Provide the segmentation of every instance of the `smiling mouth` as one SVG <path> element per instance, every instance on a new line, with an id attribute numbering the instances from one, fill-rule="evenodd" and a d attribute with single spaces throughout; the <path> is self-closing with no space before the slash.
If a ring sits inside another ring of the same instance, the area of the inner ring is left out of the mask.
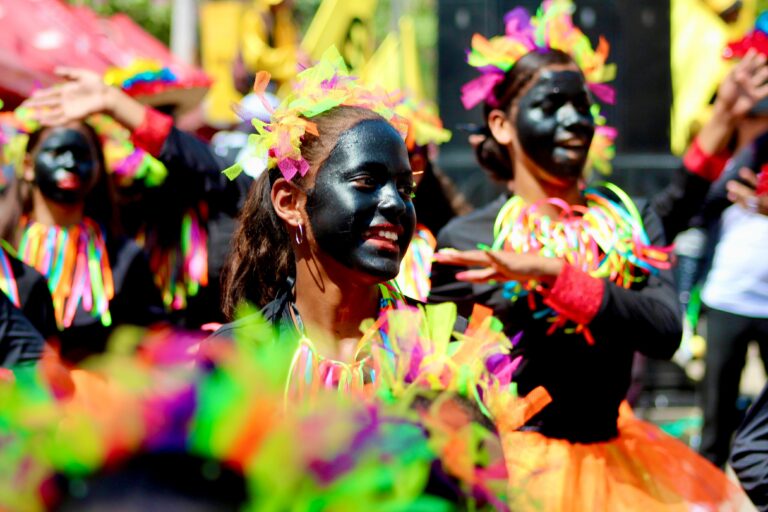
<path id="1" fill-rule="evenodd" d="M 79 177 L 69 172 L 65 172 L 61 177 L 57 179 L 56 183 L 59 188 L 65 190 L 75 190 L 79 188 L 81 184 Z"/>
<path id="2" fill-rule="evenodd" d="M 371 242 L 380 248 L 394 252 L 399 250 L 398 242 L 403 231 L 402 227 L 391 225 L 387 225 L 383 226 L 376 226 L 369 229 L 365 232 L 363 237 L 367 242 Z"/>

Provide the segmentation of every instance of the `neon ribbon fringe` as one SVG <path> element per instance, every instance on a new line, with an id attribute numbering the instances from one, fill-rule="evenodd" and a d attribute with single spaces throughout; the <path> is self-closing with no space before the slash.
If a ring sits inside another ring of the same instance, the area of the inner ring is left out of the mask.
<path id="1" fill-rule="evenodd" d="M 470 109 L 484 101 L 495 107 L 498 102 L 493 90 L 503 79 L 505 74 L 525 55 L 533 51 L 559 50 L 569 55 L 581 69 L 592 93 L 605 103 L 613 104 L 616 92 L 606 84 L 614 79 L 616 74 L 615 65 L 606 64 L 609 51 L 609 44 L 602 38 L 594 50 L 588 38 L 573 22 L 572 17 L 575 6 L 571 0 L 545 0 L 533 17 L 522 6 L 511 11 L 504 17 L 505 34 L 488 39 L 478 33 L 473 36 L 470 49 L 467 53 L 467 62 L 481 72 L 481 76 L 467 83 L 462 89 L 462 98 L 465 108 Z"/>
<path id="2" fill-rule="evenodd" d="M 106 326 L 110 326 L 112 321 L 108 303 L 114 298 L 114 283 L 103 231 L 93 219 L 85 218 L 81 223 L 70 227 L 50 226 L 24 219 L 22 221 L 22 233 L 18 254 L 20 259 L 35 268 L 46 277 L 53 299 L 55 318 L 60 329 L 71 327 L 79 307 Z"/>
<path id="3" fill-rule="evenodd" d="M 309 165 L 301 153 L 301 140 L 307 134 L 318 136 L 317 127 L 310 119 L 339 106 L 349 106 L 363 108 L 376 112 L 392 125 L 405 139 L 408 129 L 408 123 L 394 111 L 402 99 L 402 94 L 386 92 L 382 87 L 365 87 L 355 77 L 351 76 L 343 58 L 335 47 L 331 45 L 316 64 L 298 74 L 291 93 L 277 108 L 273 108 L 264 96 L 270 76 L 267 72 L 262 71 L 257 74 L 254 86 L 254 93 L 262 98 L 262 102 L 271 116 L 270 122 L 266 123 L 256 118 L 251 121 L 257 133 L 250 136 L 249 143 L 253 148 L 254 158 L 260 159 L 267 158 L 267 169 L 278 168 L 286 180 L 292 180 L 296 175 L 303 176 L 309 171 Z M 223 172 L 230 180 L 242 173 L 242 166 L 236 164 Z"/>
<path id="4" fill-rule="evenodd" d="M 0 289 L 17 308 L 21 307 L 18 288 L 13 270 L 10 263 L 9 256 L 5 248 L 0 247 Z"/>
<path id="5" fill-rule="evenodd" d="M 599 183 L 583 192 L 586 206 L 572 205 L 554 197 L 528 206 L 520 196 L 513 196 L 501 209 L 495 222 L 493 250 L 504 250 L 520 254 L 529 253 L 550 257 L 562 258 L 570 265 L 596 278 L 607 278 L 620 287 L 628 288 L 647 279 L 648 275 L 671 267 L 671 247 L 651 246 L 639 211 L 624 191 L 610 183 Z M 537 281 L 506 283 L 505 292 L 513 302 L 526 295 L 533 310 L 537 308 L 532 294 L 542 291 Z M 547 318 L 553 325 L 553 330 L 563 328 L 568 332 L 586 332 L 585 326 L 567 327 L 567 320 L 552 309 L 541 309 L 534 314 L 538 317 Z M 554 218 L 540 211 L 544 205 L 556 207 L 560 213 Z M 612 193 L 618 200 L 609 197 L 594 187 L 603 187 Z"/>
<path id="6" fill-rule="evenodd" d="M 437 243 L 432 233 L 423 225 L 418 225 L 413 238 L 401 262 L 399 274 L 396 278 L 397 284 L 404 295 L 421 301 L 425 302 L 431 288 L 431 276 L 432 260 Z"/>
<path id="7" fill-rule="evenodd" d="M 163 246 L 156 231 L 144 229 L 137 237 L 137 243 L 149 253 L 149 264 L 156 284 L 161 291 L 165 307 L 172 312 L 186 309 L 189 298 L 197 295 L 201 287 L 208 287 L 207 216 L 207 205 L 202 201 L 197 209 L 191 207 L 183 214 L 179 243 L 170 247 Z"/>

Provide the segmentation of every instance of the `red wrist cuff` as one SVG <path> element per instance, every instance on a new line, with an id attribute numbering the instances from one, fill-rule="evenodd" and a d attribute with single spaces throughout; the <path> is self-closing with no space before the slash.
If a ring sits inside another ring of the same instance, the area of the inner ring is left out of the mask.
<path id="1" fill-rule="evenodd" d="M 710 155 L 703 151 L 700 146 L 697 137 L 692 143 L 685 155 L 683 161 L 684 165 L 688 171 L 708 181 L 713 182 L 718 178 L 731 156 L 729 150 L 724 150 L 714 155 Z"/>
<path id="2" fill-rule="evenodd" d="M 758 176 L 758 183 L 756 189 L 756 195 L 761 196 L 768 195 L 768 164 L 762 166 L 762 168 Z"/>
<path id="3" fill-rule="evenodd" d="M 173 125 L 173 119 L 169 116 L 162 113 L 147 106 L 142 124 L 131 134 L 131 139 L 134 145 L 155 157 L 158 157 Z"/>
<path id="4" fill-rule="evenodd" d="M 588 325 L 593 319 L 601 307 L 605 285 L 603 280 L 593 277 L 566 263 L 555 281 L 554 285 L 544 300 L 544 303 L 566 318 L 580 325 Z"/>

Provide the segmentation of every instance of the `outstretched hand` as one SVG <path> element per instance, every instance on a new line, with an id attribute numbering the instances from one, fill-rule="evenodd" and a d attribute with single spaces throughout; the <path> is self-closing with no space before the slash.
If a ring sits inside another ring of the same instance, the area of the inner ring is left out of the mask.
<path id="1" fill-rule="evenodd" d="M 740 170 L 739 174 L 742 179 L 750 185 L 748 186 L 738 181 L 732 180 L 727 183 L 728 199 L 732 202 L 750 211 L 764 215 L 768 215 L 768 195 L 757 195 L 755 188 L 758 186 L 758 178 L 756 174 L 748 168 L 745 167 Z"/>
<path id="2" fill-rule="evenodd" d="M 751 49 L 738 64 L 737 63 L 718 88 L 716 105 L 732 116 L 735 121 L 742 118 L 760 101 L 768 96 L 768 65 L 766 56 Z"/>
<path id="3" fill-rule="evenodd" d="M 66 81 L 48 88 L 35 91 L 29 99 L 24 102 L 22 106 L 35 110 L 35 118 L 44 126 L 57 126 L 81 120 L 93 114 L 106 113 L 110 108 L 110 92 L 112 88 L 103 82 L 102 78 L 99 74 L 89 70 L 74 68 L 58 68 L 55 73 Z"/>
<path id="4" fill-rule="evenodd" d="M 457 273 L 456 278 L 461 281 L 476 283 L 485 283 L 493 281 L 524 281 L 535 280 L 551 284 L 561 272 L 564 264 L 563 260 L 532 254 L 520 254 L 503 251 L 484 251 L 480 250 L 464 251 L 444 250 L 434 254 L 435 261 L 443 264 L 473 267 L 483 267 Z"/>

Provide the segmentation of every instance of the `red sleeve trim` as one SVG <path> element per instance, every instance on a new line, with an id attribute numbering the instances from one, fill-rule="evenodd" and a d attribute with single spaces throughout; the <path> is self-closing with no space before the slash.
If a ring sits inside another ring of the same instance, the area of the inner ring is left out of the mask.
<path id="1" fill-rule="evenodd" d="M 768 164 L 763 165 L 759 174 L 758 175 L 758 183 L 756 189 L 756 195 L 761 196 L 768 195 Z"/>
<path id="2" fill-rule="evenodd" d="M 685 155 L 683 161 L 684 165 L 688 171 L 710 182 L 714 182 L 720 175 L 731 156 L 730 152 L 726 149 L 714 155 L 710 155 L 703 151 L 700 146 L 697 137 L 692 143 Z"/>
<path id="3" fill-rule="evenodd" d="M 148 153 L 157 158 L 160 153 L 173 125 L 173 119 L 169 116 L 147 106 L 142 124 L 132 133 L 131 138 L 133 144 Z"/>
<path id="4" fill-rule="evenodd" d="M 551 290 L 544 300 L 544 303 L 569 320 L 581 325 L 588 325 L 598 312 L 602 304 L 605 286 L 603 280 L 593 277 L 586 273 L 581 271 L 570 265 L 566 264 L 556 280 Z"/>

